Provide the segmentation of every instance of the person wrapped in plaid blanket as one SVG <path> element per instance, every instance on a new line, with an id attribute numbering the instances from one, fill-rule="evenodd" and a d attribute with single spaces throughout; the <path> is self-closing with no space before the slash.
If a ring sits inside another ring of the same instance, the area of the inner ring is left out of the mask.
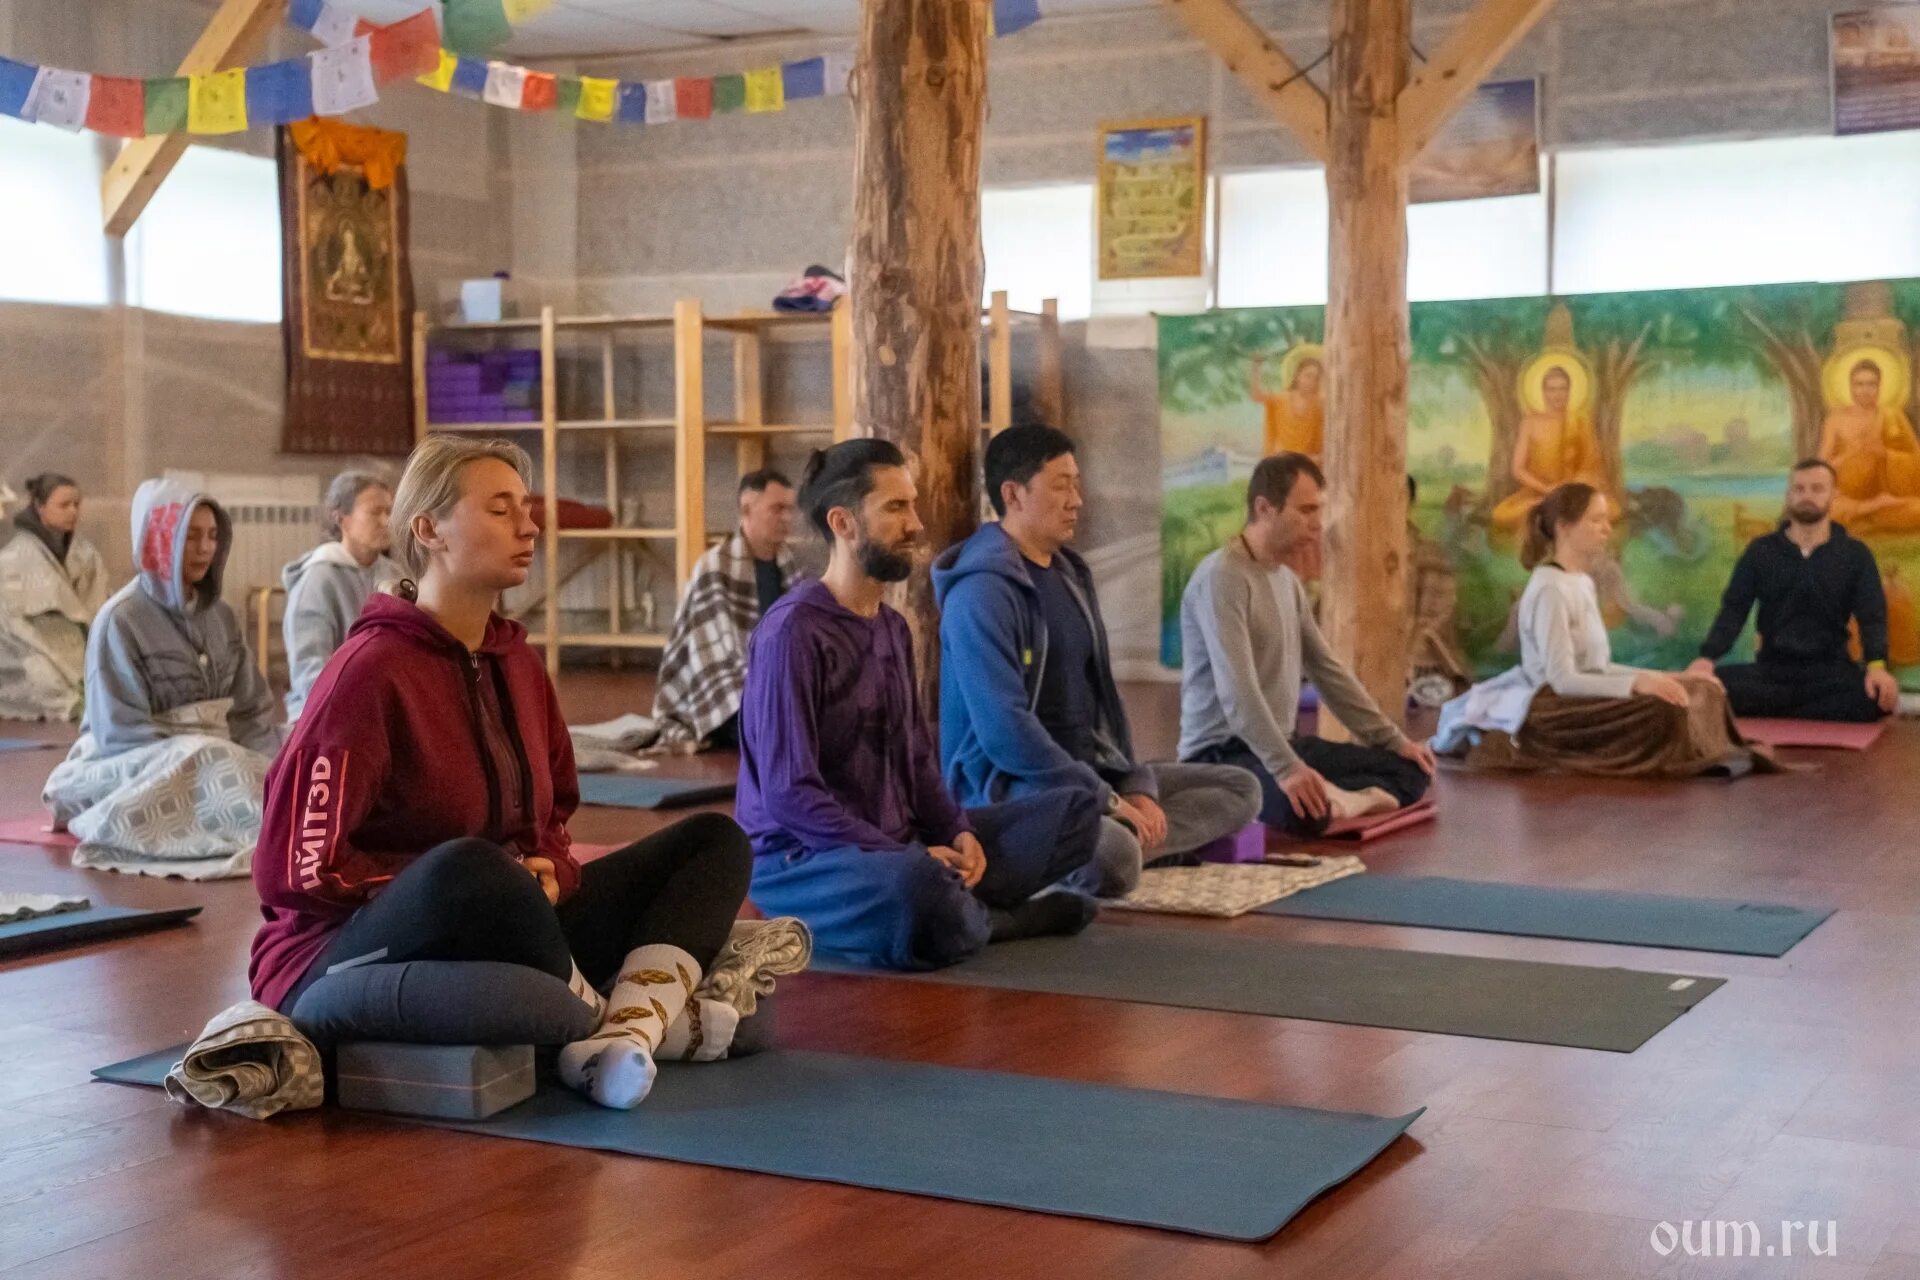
<path id="1" fill-rule="evenodd" d="M 660 733 L 655 747 L 683 750 L 738 747 L 737 720 L 746 678 L 747 638 L 768 608 L 791 587 L 798 573 L 789 545 L 794 530 L 795 490 L 787 477 L 773 469 L 760 469 L 745 474 L 738 485 L 740 528 L 701 557 L 683 592 L 660 667 L 653 712 Z"/>

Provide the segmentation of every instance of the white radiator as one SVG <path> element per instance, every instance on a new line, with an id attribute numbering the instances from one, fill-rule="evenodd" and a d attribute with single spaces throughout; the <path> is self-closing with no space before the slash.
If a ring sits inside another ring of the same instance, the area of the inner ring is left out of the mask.
<path id="1" fill-rule="evenodd" d="M 320 509 L 318 505 L 279 503 L 223 503 L 232 521 L 234 538 L 224 577 L 223 596 L 238 609 L 243 607 L 247 594 L 255 588 L 280 586 L 282 567 L 316 546 L 320 539 Z"/>

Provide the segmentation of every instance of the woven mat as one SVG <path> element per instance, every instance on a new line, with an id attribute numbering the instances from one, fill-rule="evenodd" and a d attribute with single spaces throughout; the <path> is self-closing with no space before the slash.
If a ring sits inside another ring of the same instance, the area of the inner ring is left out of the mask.
<path id="1" fill-rule="evenodd" d="M 1194 867 L 1175 867 L 1145 870 L 1138 888 L 1126 898 L 1103 905 L 1125 910 L 1232 918 L 1299 892 L 1367 870 L 1358 856 L 1340 855 L 1318 858 L 1313 866 L 1301 867 L 1254 864 L 1210 864 Z"/>

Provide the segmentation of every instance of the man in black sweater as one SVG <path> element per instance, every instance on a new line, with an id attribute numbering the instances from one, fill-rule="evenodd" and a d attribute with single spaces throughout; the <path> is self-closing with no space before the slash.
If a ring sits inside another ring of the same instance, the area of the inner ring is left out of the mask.
<path id="1" fill-rule="evenodd" d="M 1830 519 L 1836 474 L 1826 461 L 1811 458 L 1798 463 L 1790 474 L 1785 521 L 1778 531 L 1751 541 L 1737 563 L 1717 617 L 1688 674 L 1719 677 L 1737 715 L 1859 722 L 1874 721 L 1896 709 L 1900 688 L 1887 667 L 1887 608 L 1879 570 L 1871 550 Z M 1714 665 L 1735 643 L 1756 600 L 1759 604 L 1757 658 L 1754 664 Z M 1866 668 L 1853 660 L 1848 650 L 1850 620 L 1857 624 Z"/>

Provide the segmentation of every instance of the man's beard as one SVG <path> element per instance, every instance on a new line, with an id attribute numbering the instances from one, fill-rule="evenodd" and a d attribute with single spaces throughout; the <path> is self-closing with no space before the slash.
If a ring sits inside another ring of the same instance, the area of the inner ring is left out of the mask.
<path id="1" fill-rule="evenodd" d="M 855 549 L 859 566 L 866 575 L 879 582 L 888 583 L 900 582 L 911 576 L 914 566 L 912 551 L 917 542 L 909 541 L 902 546 L 889 547 L 868 538 L 863 529 L 861 539 Z"/>
<path id="2" fill-rule="evenodd" d="M 1820 506 L 1812 503 L 1792 504 L 1788 510 L 1789 519 L 1796 524 L 1808 525 L 1818 523 L 1827 518 L 1830 510 L 1828 506 Z"/>

